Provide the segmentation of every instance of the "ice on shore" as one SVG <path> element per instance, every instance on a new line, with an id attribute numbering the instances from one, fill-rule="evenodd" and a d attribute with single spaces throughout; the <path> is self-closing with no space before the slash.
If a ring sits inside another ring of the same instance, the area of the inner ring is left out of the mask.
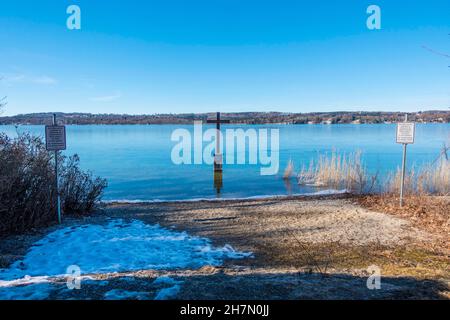
<path id="1" fill-rule="evenodd" d="M 114 289 L 105 293 L 105 300 L 150 300 L 151 298 L 149 293 L 145 292 L 140 292 L 128 291 L 120 289 Z"/>
<path id="2" fill-rule="evenodd" d="M 0 300 L 42 300 L 47 299 L 50 294 L 54 288 L 52 284 L 48 283 L 33 283 L 28 285 L 23 285 L 11 287 L 0 287 Z"/>
<path id="3" fill-rule="evenodd" d="M 166 276 L 161 276 L 156 279 L 153 283 L 155 285 L 161 286 L 166 286 L 158 291 L 154 299 L 157 300 L 166 300 L 175 298 L 181 289 L 181 285 L 183 281 L 176 280 L 170 277 Z"/>
<path id="4" fill-rule="evenodd" d="M 180 285 L 178 284 L 175 285 L 167 288 L 164 288 L 159 291 L 154 299 L 155 300 L 166 300 L 170 299 L 175 298 L 181 289 Z"/>
<path id="5" fill-rule="evenodd" d="M 152 269 L 160 270 L 183 269 L 197 269 L 207 265 L 218 266 L 222 264 L 225 259 L 236 259 L 248 257 L 251 253 L 238 252 L 228 245 L 221 247 L 213 247 L 207 238 L 190 236 L 185 232 L 177 232 L 163 228 L 158 225 L 149 225 L 137 220 L 126 222 L 118 218 L 105 225 L 85 225 L 60 229 L 51 233 L 33 245 L 22 261 L 17 261 L 8 269 L 0 270 L 0 299 L 13 297 L 7 292 L 16 289 L 25 290 L 22 284 L 36 282 L 46 282 L 46 277 L 65 276 L 68 267 L 74 265 L 80 267 L 81 275 L 89 274 L 106 273 Z"/>

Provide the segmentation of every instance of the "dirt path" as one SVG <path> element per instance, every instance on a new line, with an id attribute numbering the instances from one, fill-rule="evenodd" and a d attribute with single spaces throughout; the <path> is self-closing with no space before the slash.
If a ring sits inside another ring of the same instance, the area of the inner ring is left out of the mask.
<path id="1" fill-rule="evenodd" d="M 241 245 L 248 241 L 266 239 L 271 241 L 280 239 L 283 234 L 287 235 L 294 234 L 301 241 L 314 244 L 328 242 L 336 242 L 360 246 L 372 244 L 386 245 L 403 244 L 413 239 L 421 240 L 429 239 L 430 235 L 414 228 L 404 219 L 365 209 L 355 204 L 350 199 L 320 199 L 302 200 L 264 200 L 236 202 L 223 202 L 171 203 L 155 205 L 151 204 L 117 205 L 109 205 L 106 210 L 108 216 L 113 215 L 125 216 L 130 215 L 169 226 L 174 225 L 183 229 L 187 228 L 200 235 L 226 241 L 234 241 Z M 245 241 L 240 241 L 239 237 L 244 237 Z"/>
<path id="2" fill-rule="evenodd" d="M 254 253 L 252 258 L 227 261 L 223 267 L 205 267 L 199 270 L 157 271 L 149 270 L 124 274 L 92 275 L 92 281 L 85 282 L 81 290 L 67 291 L 64 279 L 53 279 L 61 286 L 49 296 L 56 299 L 102 299 L 112 291 L 115 296 L 129 292 L 135 292 L 130 298 L 155 298 L 162 285 L 156 279 L 163 276 L 170 277 L 172 288 L 178 287 L 174 297 L 178 299 L 378 299 L 450 298 L 449 257 L 441 253 L 427 250 L 423 243 L 433 241 L 435 235 L 416 229 L 408 220 L 362 208 L 353 199 L 337 196 L 329 197 L 229 201 L 129 204 L 109 204 L 98 214 L 81 220 L 75 219 L 66 221 L 66 225 L 93 224 L 102 224 L 113 218 L 128 220 L 141 220 L 149 224 L 157 223 L 165 227 L 187 232 L 192 235 L 210 238 L 215 246 L 231 245 L 237 250 Z M 380 269 L 382 278 L 382 290 L 369 290 L 366 283 L 369 275 L 368 266 L 375 266 Z M 12 241 L 0 245 L 0 253 L 11 252 Z M 27 240 L 22 239 L 22 253 Z"/>

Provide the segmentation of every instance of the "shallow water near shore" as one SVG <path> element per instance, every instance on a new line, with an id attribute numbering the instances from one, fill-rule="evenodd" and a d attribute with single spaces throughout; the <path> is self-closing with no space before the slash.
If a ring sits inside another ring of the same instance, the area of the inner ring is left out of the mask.
<path id="1" fill-rule="evenodd" d="M 319 154 L 330 153 L 335 150 L 339 153 L 363 152 L 362 158 L 369 171 L 385 175 L 401 166 L 402 147 L 395 143 L 395 124 L 378 124 L 374 125 L 227 125 L 222 128 L 263 129 L 279 129 L 280 140 L 279 161 L 279 173 L 273 176 L 261 176 L 260 171 L 261 165 L 224 165 L 223 184 L 219 195 L 214 187 L 212 166 L 207 164 L 197 165 L 175 165 L 171 159 L 171 152 L 176 143 L 171 140 L 171 135 L 174 130 L 181 128 L 193 131 L 193 125 L 111 125 L 67 126 L 67 155 L 75 153 L 80 155 L 82 167 L 108 180 L 109 185 L 105 192 L 104 200 L 153 201 L 188 200 L 200 199 L 261 197 L 274 195 L 309 194 L 324 190 L 313 186 L 299 186 L 293 178 L 289 183 L 281 178 L 289 160 L 293 161 L 295 173 L 304 166 L 308 167 L 311 160 L 317 160 Z M 450 140 L 450 124 L 417 124 L 415 144 L 408 146 L 408 165 L 418 167 L 425 163 L 435 161 L 444 143 Z M 19 126 L 17 130 L 21 132 L 30 132 L 36 135 L 44 136 L 44 126 Z M 16 135 L 16 128 L 12 126 L 0 126 L 0 131 L 12 136 Z M 204 125 L 204 129 L 212 127 Z"/>

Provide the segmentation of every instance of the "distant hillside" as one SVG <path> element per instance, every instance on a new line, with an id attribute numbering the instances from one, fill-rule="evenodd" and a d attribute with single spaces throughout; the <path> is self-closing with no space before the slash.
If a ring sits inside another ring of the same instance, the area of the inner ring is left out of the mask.
<path id="1" fill-rule="evenodd" d="M 404 121 L 404 113 L 398 112 L 336 112 L 302 113 L 260 112 L 243 112 L 241 113 L 222 113 L 222 118 L 230 120 L 231 123 L 242 124 L 318 124 L 323 123 L 327 124 L 370 123 L 384 123 Z M 133 115 L 74 113 L 57 113 L 59 123 L 64 124 L 76 124 L 80 125 L 97 124 L 191 124 L 195 121 L 200 120 L 205 121 L 209 118 L 214 118 L 215 114 L 212 113 L 208 114 L 165 114 L 143 115 Z M 5 117 L 0 117 L 0 125 L 22 124 L 37 125 L 51 124 L 52 120 L 52 113 L 35 113 Z M 432 123 L 450 123 L 450 111 L 423 111 L 425 112 L 409 113 L 409 119 L 417 122 Z"/>

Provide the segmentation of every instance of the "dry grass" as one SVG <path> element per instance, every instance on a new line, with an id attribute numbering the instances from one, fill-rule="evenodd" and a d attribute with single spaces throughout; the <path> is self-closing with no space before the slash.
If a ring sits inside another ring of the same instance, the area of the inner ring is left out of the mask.
<path id="1" fill-rule="evenodd" d="M 287 165 L 284 171 L 283 175 L 283 179 L 288 180 L 286 179 L 290 179 L 293 175 L 294 169 L 294 165 L 292 160 L 289 160 Z"/>
<path id="2" fill-rule="evenodd" d="M 399 207 L 399 200 L 398 196 L 390 195 L 370 195 L 357 198 L 358 203 L 369 209 L 394 215 L 404 218 L 412 222 L 415 227 L 422 229 L 435 234 L 441 235 L 445 247 L 450 243 L 450 197 L 446 196 L 410 195 L 405 197 L 403 206 Z"/>
<path id="3" fill-rule="evenodd" d="M 340 154 L 333 150 L 330 157 L 326 154 L 320 155 L 316 165 L 312 160 L 307 170 L 304 166 L 298 175 L 298 180 L 299 184 L 334 188 L 335 189 L 345 189 L 351 192 L 361 194 L 371 192 L 374 187 L 377 180 L 377 174 L 370 176 L 361 159 L 362 152 L 358 151 L 354 153 L 346 154 Z"/>
<path id="4" fill-rule="evenodd" d="M 442 195 L 450 195 L 450 161 L 444 158 L 434 164 L 430 164 L 423 166 L 417 171 L 413 169 L 408 172 L 405 176 L 404 187 L 404 193 L 412 195 L 427 195 L 431 194 Z M 401 176 L 401 171 L 399 168 L 395 173 L 389 176 L 385 185 L 385 192 L 392 194 L 397 194 L 400 192 Z"/>
<path id="5" fill-rule="evenodd" d="M 360 151 L 349 154 L 340 154 L 334 151 L 330 154 L 320 154 L 317 162 L 311 161 L 308 168 L 303 167 L 297 176 L 299 184 L 338 189 L 345 189 L 352 193 L 359 194 L 368 194 L 376 190 L 380 193 L 391 195 L 399 194 L 401 181 L 401 172 L 400 168 L 383 179 L 379 179 L 378 173 L 370 174 L 366 168 L 361 158 L 362 154 Z M 409 195 L 450 195 L 450 162 L 446 153 L 448 149 L 444 147 L 438 158 L 432 163 L 423 165 L 418 169 L 412 169 L 407 172 L 405 176 L 404 187 L 404 194 Z"/>

